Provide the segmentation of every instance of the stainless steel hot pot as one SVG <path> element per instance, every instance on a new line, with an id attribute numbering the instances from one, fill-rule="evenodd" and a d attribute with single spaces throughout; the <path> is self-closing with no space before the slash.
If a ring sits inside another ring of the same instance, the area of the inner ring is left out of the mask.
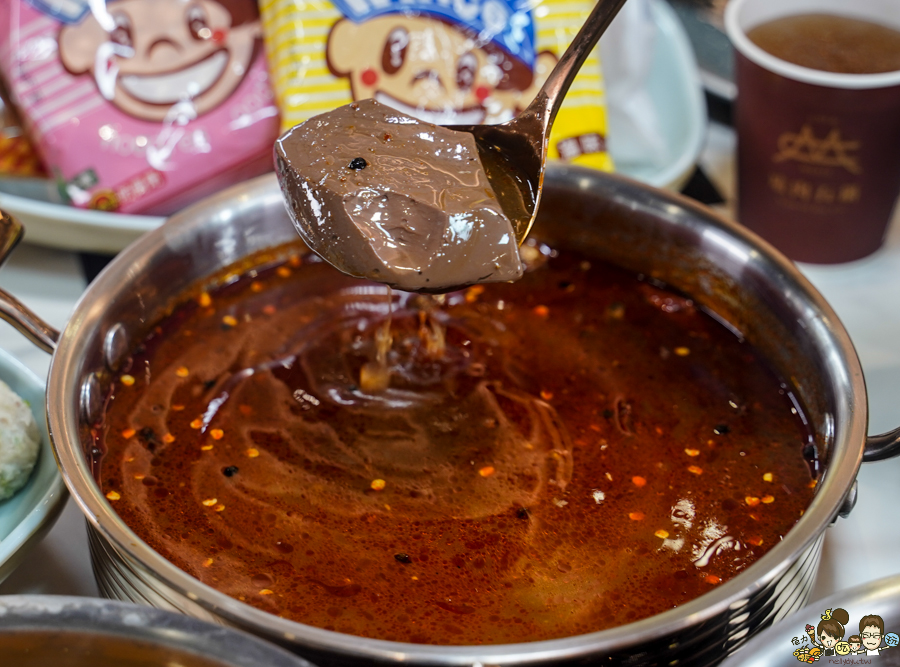
<path id="1" fill-rule="evenodd" d="M 719 661 L 761 629 L 805 603 L 817 569 L 823 536 L 829 524 L 852 508 L 860 461 L 886 458 L 900 451 L 900 430 L 867 439 L 866 390 L 860 365 L 848 335 L 829 306 L 788 260 L 748 231 L 685 199 L 623 178 L 581 169 L 559 167 L 549 171 L 536 234 L 552 244 L 576 245 L 590 254 L 655 277 L 690 295 L 739 330 L 771 360 L 805 405 L 826 470 L 810 508 L 782 542 L 739 576 L 694 601 L 659 615 L 621 627 L 571 638 L 514 645 L 450 647 L 416 645 L 360 638 L 306 626 L 270 615 L 226 596 L 187 575 L 144 544 L 116 515 L 91 476 L 89 425 L 101 419 L 108 381 L 146 331 L 183 290 L 252 252 L 296 240 L 274 177 L 267 177 L 237 186 L 182 212 L 123 251 L 89 287 L 55 345 L 47 386 L 48 425 L 66 484 L 87 517 L 95 574 L 103 594 L 232 624 L 289 647 L 320 664 L 409 663 L 418 665 L 711 664 Z M 47 349 L 53 349 L 56 333 L 8 302 L 1 307 Z"/>

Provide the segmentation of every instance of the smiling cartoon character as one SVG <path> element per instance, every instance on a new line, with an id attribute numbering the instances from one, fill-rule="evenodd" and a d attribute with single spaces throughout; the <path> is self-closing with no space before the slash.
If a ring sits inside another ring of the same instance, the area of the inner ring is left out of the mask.
<path id="1" fill-rule="evenodd" d="M 861 650 L 861 654 L 864 652 L 869 656 L 878 655 L 883 651 L 896 645 L 896 641 L 892 642 L 885 641 L 886 646 L 881 646 L 883 639 L 887 639 L 884 632 L 884 622 L 881 616 L 872 614 L 862 617 L 859 623 L 859 631 L 864 651 Z"/>
<path id="2" fill-rule="evenodd" d="M 823 656 L 833 656 L 836 654 L 835 647 L 838 642 L 843 639 L 845 632 L 845 626 L 849 621 L 849 615 L 847 611 L 841 608 L 835 608 L 826 610 L 816 628 L 814 633 L 808 630 L 810 638 L 813 642 L 821 647 Z"/>
<path id="3" fill-rule="evenodd" d="M 435 124 L 470 124 L 503 122 L 513 117 L 530 102 L 556 62 L 556 56 L 550 52 L 535 54 L 533 25 L 530 13 L 499 0 L 431 3 L 427 0 L 395 1 L 335 0 L 335 4 L 344 16 L 330 30 L 327 47 L 327 63 L 334 76 L 349 78 L 353 99 L 372 98 L 407 114 Z"/>
<path id="4" fill-rule="evenodd" d="M 60 58 L 65 68 L 74 75 L 92 72 L 102 96 L 128 115 L 150 121 L 162 121 L 171 116 L 172 107 L 180 107 L 182 115 L 189 119 L 203 114 L 215 108 L 227 99 L 240 83 L 251 64 L 261 30 L 255 4 L 233 0 L 111 0 L 104 4 L 103 0 L 91 0 L 90 11 L 78 24 L 63 26 L 58 37 Z"/>

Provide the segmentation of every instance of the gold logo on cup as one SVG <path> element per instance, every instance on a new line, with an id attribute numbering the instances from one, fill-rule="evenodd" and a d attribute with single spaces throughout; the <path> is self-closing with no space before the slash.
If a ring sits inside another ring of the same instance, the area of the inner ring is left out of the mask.
<path id="1" fill-rule="evenodd" d="M 830 131 L 824 139 L 817 139 L 811 126 L 804 123 L 799 133 L 786 132 L 780 135 L 777 141 L 778 152 L 773 158 L 773 162 L 783 162 L 791 160 L 799 162 L 818 166 L 841 167 L 854 174 L 859 174 L 861 170 L 857 158 L 849 153 L 858 149 L 860 144 L 856 141 L 842 141 L 839 129 L 835 128 Z"/>

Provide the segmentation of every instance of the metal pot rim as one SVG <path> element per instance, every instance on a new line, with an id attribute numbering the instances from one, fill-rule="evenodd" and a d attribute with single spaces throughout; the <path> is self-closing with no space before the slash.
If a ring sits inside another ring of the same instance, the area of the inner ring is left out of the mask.
<path id="1" fill-rule="evenodd" d="M 371 659 L 449 665 L 484 663 L 529 664 L 580 656 L 587 651 L 611 651 L 648 642 L 703 622 L 725 611 L 741 609 L 752 595 L 783 574 L 832 522 L 855 480 L 866 440 L 867 416 L 866 393 L 861 366 L 848 335 L 831 307 L 790 261 L 750 231 L 677 194 L 666 193 L 623 177 L 572 166 L 553 166 L 544 185 L 564 186 L 583 193 L 606 179 L 635 199 L 635 207 L 670 208 L 699 219 L 742 247 L 801 293 L 840 355 L 829 362 L 847 390 L 834 415 L 834 443 L 828 469 L 809 508 L 781 542 L 750 567 L 716 589 L 672 610 L 622 626 L 567 638 L 506 645 L 454 646 L 421 645 L 359 637 L 313 627 L 271 615 L 211 588 L 182 571 L 139 539 L 116 514 L 95 483 L 80 448 L 77 410 L 69 409 L 80 378 L 72 377 L 81 350 L 79 345 L 91 314 L 104 307 L 102 296 L 117 291 L 130 271 L 149 256 L 165 249 L 168 239 L 189 233 L 198 217 L 228 216 L 258 198 L 281 198 L 274 176 L 265 176 L 234 187 L 181 212 L 125 249 L 94 281 L 78 303 L 52 357 L 47 387 L 48 420 L 54 447 L 67 486 L 92 526 L 147 574 L 160 580 L 218 616 L 280 641 L 299 641 L 311 648 Z"/>

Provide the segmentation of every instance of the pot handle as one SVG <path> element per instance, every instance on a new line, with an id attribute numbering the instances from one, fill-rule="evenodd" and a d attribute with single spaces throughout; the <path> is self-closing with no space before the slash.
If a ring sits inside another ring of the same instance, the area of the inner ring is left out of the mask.
<path id="1" fill-rule="evenodd" d="M 900 427 L 891 431 L 878 435 L 867 437 L 863 457 L 863 462 L 870 462 L 882 460 L 894 457 L 900 455 Z"/>
<path id="2" fill-rule="evenodd" d="M 60 335 L 58 331 L 49 325 L 18 300 L 4 291 L 0 289 L 0 317 L 8 322 L 22 333 L 37 346 L 46 352 L 50 353 L 54 351 Z M 20 222 L 12 216 L 0 209 L 0 267 L 22 238 L 24 233 L 24 229 Z"/>

